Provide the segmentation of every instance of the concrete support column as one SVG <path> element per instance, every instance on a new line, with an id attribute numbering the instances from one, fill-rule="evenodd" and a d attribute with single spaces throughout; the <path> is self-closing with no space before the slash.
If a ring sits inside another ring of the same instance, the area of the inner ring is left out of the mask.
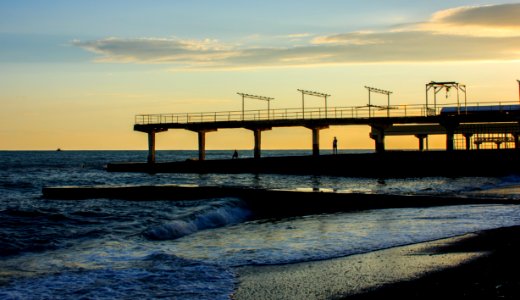
<path id="1" fill-rule="evenodd" d="M 206 133 L 209 132 L 217 131 L 217 129 L 203 129 L 194 127 L 191 127 L 186 129 L 195 132 L 197 132 L 198 138 L 198 158 L 200 161 L 205 160 L 206 152 L 205 154 L 206 137 Z"/>
<path id="2" fill-rule="evenodd" d="M 312 152 L 313 156 L 319 156 L 320 149 L 319 144 L 319 133 L 320 129 L 318 128 L 313 128 L 312 131 Z"/>
<path id="3" fill-rule="evenodd" d="M 447 120 L 443 122 L 441 122 L 441 125 L 445 128 L 446 132 L 446 150 L 449 151 L 453 151 L 455 148 L 454 142 L 455 130 L 459 125 L 456 121 L 452 120 Z"/>
<path id="4" fill-rule="evenodd" d="M 259 159 L 261 156 L 261 130 L 254 130 L 254 157 L 255 159 Z"/>
<path id="5" fill-rule="evenodd" d="M 330 126 L 315 126 L 311 127 L 308 127 L 306 128 L 311 129 L 312 133 L 312 155 L 316 157 L 320 155 L 319 136 L 319 134 L 320 130 L 325 129 L 326 129 Z"/>
<path id="6" fill-rule="evenodd" d="M 454 132 L 452 131 L 447 131 L 446 136 L 446 150 L 449 151 L 453 151 L 454 149 Z"/>
<path id="7" fill-rule="evenodd" d="M 254 158 L 257 159 L 261 158 L 261 137 L 262 131 L 270 130 L 273 128 L 267 127 L 265 127 L 260 128 L 245 128 L 254 132 Z"/>
<path id="8" fill-rule="evenodd" d="M 452 130 L 447 130 L 446 135 L 446 150 L 449 151 L 453 151 L 454 149 L 454 131 Z"/>
<path id="9" fill-rule="evenodd" d="M 512 136 L 513 134 L 515 149 L 520 149 L 520 142 L 519 137 L 520 133 L 513 133 Z"/>
<path id="10" fill-rule="evenodd" d="M 466 150 L 470 150 L 471 148 L 471 137 L 474 135 L 471 133 L 464 133 L 463 135 L 465 138 L 465 146 Z"/>
<path id="11" fill-rule="evenodd" d="M 198 147 L 199 153 L 198 157 L 200 161 L 205 160 L 205 136 L 206 132 L 204 131 L 199 131 L 198 134 Z"/>
<path id="12" fill-rule="evenodd" d="M 148 134 L 148 153 L 147 162 L 151 164 L 155 163 L 156 153 L 156 147 L 155 143 L 156 141 L 155 137 L 156 133 L 167 131 L 169 129 L 163 128 L 149 128 L 151 129 L 141 130 L 137 130 L 143 132 L 144 132 Z"/>
<path id="13" fill-rule="evenodd" d="M 155 163 L 155 151 L 156 153 L 155 146 L 155 131 L 146 132 L 148 133 L 148 153 L 147 162 L 151 164 Z"/>
<path id="14" fill-rule="evenodd" d="M 383 153 L 385 150 L 385 129 L 391 126 L 391 124 L 373 124 L 375 125 L 371 125 L 371 131 L 370 136 L 375 142 L 375 147 L 376 153 Z"/>
<path id="15" fill-rule="evenodd" d="M 427 135 L 425 134 L 418 134 L 414 136 L 417 137 L 419 141 L 419 151 L 424 151 L 424 141 L 426 137 L 427 139 Z"/>

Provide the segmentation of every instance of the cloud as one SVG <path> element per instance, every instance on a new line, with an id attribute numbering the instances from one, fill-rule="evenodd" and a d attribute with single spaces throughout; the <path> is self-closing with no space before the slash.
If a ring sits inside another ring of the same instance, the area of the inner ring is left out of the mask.
<path id="1" fill-rule="evenodd" d="M 190 70 L 211 69 L 236 69 L 270 67 L 306 66 L 369 63 L 397 63 L 465 61 L 514 60 L 520 59 L 520 18 L 515 17 L 520 14 L 520 4 L 506 4 L 502 5 L 462 7 L 440 11 L 432 15 L 430 20 L 416 24 L 408 24 L 383 31 L 366 31 L 342 33 L 324 36 L 317 36 L 307 33 L 272 37 L 272 47 L 263 46 L 265 42 L 254 45 L 240 41 L 234 44 L 226 44 L 213 39 L 195 40 L 184 40 L 176 38 L 137 38 L 133 39 L 109 38 L 92 41 L 73 41 L 72 44 L 99 55 L 96 61 L 100 62 L 141 63 L 153 63 L 170 64 L 177 69 Z M 280 43 L 281 37 L 284 42 Z"/>
<path id="2" fill-rule="evenodd" d="M 94 53 L 102 55 L 96 60 L 100 62 L 128 62 L 151 63 L 171 63 L 187 61 L 194 63 L 199 63 L 203 62 L 207 63 L 224 59 L 236 54 L 229 46 L 222 44 L 215 40 L 208 39 L 202 40 L 183 40 L 172 38 L 139 38 L 133 39 L 111 38 L 85 42 L 78 40 L 73 41 L 72 44 Z"/>
<path id="3" fill-rule="evenodd" d="M 454 35 L 491 36 L 489 37 L 510 36 L 520 36 L 520 4 L 504 4 L 500 5 L 472 6 L 454 8 L 436 12 L 429 21 L 417 25 L 416 29 L 424 31 L 430 31 Z"/>
<path id="4" fill-rule="evenodd" d="M 503 4 L 491 6 L 492 5 L 483 6 L 463 7 L 445 10 L 434 14 L 433 19 L 434 21 L 462 25 L 490 26 L 493 27 L 511 27 L 520 28 L 520 21 L 519 17 L 520 13 L 520 4 Z"/>

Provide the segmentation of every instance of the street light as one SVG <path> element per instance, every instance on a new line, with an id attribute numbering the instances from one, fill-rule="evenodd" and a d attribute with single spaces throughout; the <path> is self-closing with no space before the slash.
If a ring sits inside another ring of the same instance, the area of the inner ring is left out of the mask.
<path id="1" fill-rule="evenodd" d="M 323 93 L 313 91 L 298 89 L 297 90 L 302 93 L 302 112 L 303 120 L 305 117 L 305 112 L 304 95 L 308 95 L 312 96 L 323 97 L 325 100 L 325 118 L 327 118 L 327 98 L 331 96 L 331 95 Z"/>
<path id="2" fill-rule="evenodd" d="M 455 82 L 436 82 L 432 81 L 426 85 L 426 110 L 428 116 L 428 93 L 431 88 L 433 88 L 434 93 L 434 111 L 435 115 L 437 106 L 436 96 L 441 90 L 446 89 L 447 95 L 446 93 L 446 98 L 448 98 L 448 93 L 451 88 L 455 88 L 457 91 L 457 113 L 460 113 L 460 108 L 459 91 L 462 91 L 464 94 L 465 100 L 464 98 L 466 110 L 467 112 L 467 102 L 466 85 Z"/>
<path id="3" fill-rule="evenodd" d="M 383 94 L 387 95 L 388 99 L 387 113 L 387 117 L 391 116 L 390 115 L 390 94 L 394 93 L 393 92 L 376 88 L 372 87 L 365 86 L 365 87 L 368 91 L 368 98 L 369 104 L 368 102 L 369 112 L 369 119 L 371 116 L 371 106 L 372 108 L 371 101 L 371 92 L 380 93 L 378 94 Z"/>
<path id="4" fill-rule="evenodd" d="M 246 98 L 253 99 L 262 100 L 267 101 L 268 107 L 268 119 L 270 119 L 270 101 L 275 99 L 271 97 L 269 97 L 253 95 L 242 93 L 236 93 L 241 96 L 242 96 L 242 120 L 244 120 L 244 101 Z"/>

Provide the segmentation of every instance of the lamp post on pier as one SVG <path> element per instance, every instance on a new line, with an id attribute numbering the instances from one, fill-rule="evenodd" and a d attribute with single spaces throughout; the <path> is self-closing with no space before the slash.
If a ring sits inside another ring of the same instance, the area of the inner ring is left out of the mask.
<path id="1" fill-rule="evenodd" d="M 368 91 L 368 102 L 369 114 L 369 118 L 371 118 L 371 106 L 372 108 L 371 99 L 371 92 L 387 95 L 387 108 L 386 106 L 387 112 L 387 117 L 391 116 L 390 115 L 390 108 L 391 110 L 390 103 L 390 94 L 392 94 L 392 92 L 390 91 L 380 89 L 372 87 L 365 86 L 365 87 Z"/>
<path id="2" fill-rule="evenodd" d="M 451 88 L 455 88 L 457 92 L 457 113 L 461 114 L 460 113 L 460 98 L 459 91 L 462 91 L 464 94 L 464 105 L 467 110 L 467 101 L 466 86 L 465 84 L 461 84 L 457 82 L 436 82 L 432 81 L 426 85 L 426 115 L 432 115 L 429 112 L 428 102 L 428 98 L 429 90 L 433 88 L 434 103 L 433 114 L 434 116 L 437 112 L 437 98 L 436 96 L 441 90 L 446 89 L 446 98 L 448 98 L 448 93 Z"/>
<path id="3" fill-rule="evenodd" d="M 325 101 L 325 118 L 327 118 L 327 98 L 331 96 L 331 95 L 323 93 L 306 90 L 298 89 L 296 90 L 302 93 L 302 118 L 305 119 L 305 110 L 304 95 L 308 95 L 312 96 L 323 97 Z"/>
<path id="4" fill-rule="evenodd" d="M 244 105 L 245 101 L 246 98 L 253 99 L 262 100 L 267 101 L 267 111 L 268 121 L 270 118 L 270 101 L 275 99 L 275 98 L 263 96 L 253 95 L 242 93 L 236 93 L 241 96 L 242 96 L 242 120 L 243 122 L 245 117 L 244 115 L 245 111 L 244 109 L 245 103 Z"/>

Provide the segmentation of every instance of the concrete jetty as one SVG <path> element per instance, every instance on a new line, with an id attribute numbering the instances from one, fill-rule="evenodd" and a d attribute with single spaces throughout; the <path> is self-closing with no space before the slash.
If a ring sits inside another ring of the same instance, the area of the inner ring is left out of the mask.
<path id="1" fill-rule="evenodd" d="M 520 169 L 520 151 L 515 149 L 502 149 L 500 150 L 490 150 L 468 151 L 461 150 L 451 151 L 386 151 L 382 153 L 350 154 L 311 156 L 269 157 L 257 159 L 252 158 L 246 159 L 212 160 L 194 160 L 158 163 L 111 163 L 107 165 L 107 170 L 111 172 L 179 173 L 262 173 L 308 175 L 325 175 L 353 177 L 387 178 L 410 177 L 445 176 L 449 177 L 466 176 L 504 176 L 518 174 Z"/>
<path id="2" fill-rule="evenodd" d="M 241 198 L 257 217 L 276 217 L 366 209 L 412 207 L 425 207 L 451 205 L 478 204 L 518 204 L 518 200 L 496 198 L 487 196 L 481 197 L 474 195 L 451 196 L 447 195 L 410 195 L 351 193 L 346 192 L 317 190 L 313 191 L 283 190 L 274 190 L 243 187 L 220 186 L 157 185 L 159 186 L 82 186 L 44 187 L 42 191 L 44 199 L 67 200 L 76 200 L 100 198 L 140 201 L 168 200 L 173 201 L 180 201 L 229 197 Z"/>

